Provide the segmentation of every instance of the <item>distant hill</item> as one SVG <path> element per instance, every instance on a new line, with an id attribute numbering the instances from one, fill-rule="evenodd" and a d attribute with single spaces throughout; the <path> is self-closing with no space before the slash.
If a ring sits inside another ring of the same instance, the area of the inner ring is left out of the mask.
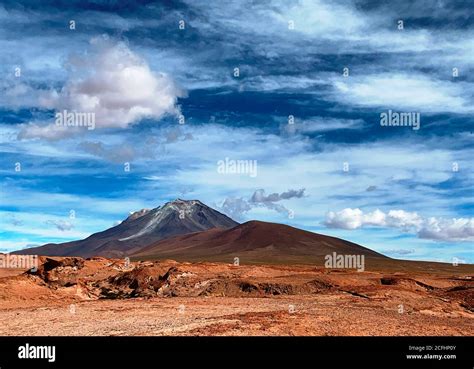
<path id="1" fill-rule="evenodd" d="M 242 262 L 263 263 L 322 263 L 325 255 L 335 252 L 339 254 L 362 255 L 368 258 L 389 259 L 383 255 L 357 244 L 337 238 L 306 231 L 286 225 L 257 221 L 250 221 L 230 229 L 210 229 L 206 231 L 172 237 L 150 244 L 131 256 L 135 259 L 167 259 L 197 261 L 222 261 L 233 262 L 234 257 L 238 257 Z"/>

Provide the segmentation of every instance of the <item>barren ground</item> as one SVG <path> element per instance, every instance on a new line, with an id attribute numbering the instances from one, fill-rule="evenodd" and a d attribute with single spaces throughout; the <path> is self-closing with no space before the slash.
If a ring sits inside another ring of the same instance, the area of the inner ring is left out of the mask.
<path id="1" fill-rule="evenodd" d="M 123 260 L 64 258 L 42 259 L 43 264 L 35 274 L 17 270 L 0 270 L 0 335 L 337 335 L 474 335 L 474 287 L 472 266 L 458 266 L 456 272 L 428 273 L 334 270 L 305 266 L 236 266 L 220 263 L 180 263 L 169 261 L 124 264 Z"/>

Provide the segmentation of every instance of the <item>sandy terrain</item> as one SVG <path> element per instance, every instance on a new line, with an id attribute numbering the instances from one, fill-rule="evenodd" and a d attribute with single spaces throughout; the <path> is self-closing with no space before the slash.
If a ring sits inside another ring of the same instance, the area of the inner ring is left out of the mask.
<path id="1" fill-rule="evenodd" d="M 331 270 L 306 266 L 236 266 L 220 263 L 180 263 L 169 261 L 125 264 L 123 260 L 65 258 L 41 259 L 43 263 L 36 273 L 4 269 L 0 271 L 0 335 L 469 335 L 474 336 L 474 287 L 472 266 L 458 266 L 456 272 L 426 273 Z"/>

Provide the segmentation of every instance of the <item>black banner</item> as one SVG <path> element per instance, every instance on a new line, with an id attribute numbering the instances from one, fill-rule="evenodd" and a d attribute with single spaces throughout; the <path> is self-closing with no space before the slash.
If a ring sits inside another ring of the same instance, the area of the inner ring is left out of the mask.
<path id="1" fill-rule="evenodd" d="M 474 365 L 473 337 L 0 337 L 0 369 L 21 368 L 181 368 L 273 368 L 277 367 L 294 368 L 444 368 L 454 369 L 459 368 L 472 369 Z"/>

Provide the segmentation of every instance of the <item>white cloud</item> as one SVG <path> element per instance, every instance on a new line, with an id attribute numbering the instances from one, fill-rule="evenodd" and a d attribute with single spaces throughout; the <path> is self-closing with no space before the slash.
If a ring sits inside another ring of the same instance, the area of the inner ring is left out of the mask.
<path id="1" fill-rule="evenodd" d="M 378 209 L 374 210 L 376 211 L 370 213 L 364 214 L 361 218 L 361 224 L 375 225 L 375 226 L 384 224 L 387 220 L 387 216 L 381 211 Z"/>
<path id="2" fill-rule="evenodd" d="M 312 117 L 301 121 L 296 118 L 294 124 L 289 124 L 286 122 L 280 126 L 280 131 L 290 134 L 296 133 L 300 133 L 304 134 L 326 132 L 344 129 L 345 130 L 358 130 L 363 129 L 366 123 L 361 119 L 342 119 L 323 117 Z"/>
<path id="3" fill-rule="evenodd" d="M 21 239 L 19 240 L 2 240 L 2 242 L 0 246 L 0 252 L 10 252 L 12 251 L 39 246 L 42 244 L 38 243 L 32 243 L 30 240 L 26 239 Z"/>
<path id="4" fill-rule="evenodd" d="M 378 74 L 361 77 L 353 76 L 345 78 L 337 76 L 333 81 L 337 96 L 334 97 L 340 101 L 360 106 L 379 107 L 383 109 L 395 108 L 400 109 L 409 109 L 416 112 L 444 112 L 448 111 L 460 113 L 472 111 L 472 106 L 466 98 L 465 90 L 471 89 L 463 83 L 457 83 L 445 81 L 433 80 L 421 75 L 410 76 L 402 74 Z"/>
<path id="5" fill-rule="evenodd" d="M 379 224 L 381 225 L 396 228 L 401 228 L 407 230 L 414 227 L 419 228 L 422 223 L 422 218 L 415 212 L 407 212 L 403 210 L 390 210 L 386 216 L 385 224 Z"/>
<path id="6" fill-rule="evenodd" d="M 74 224 L 68 221 L 60 220 L 49 220 L 45 221 L 45 224 L 54 226 L 54 227 L 60 231 L 69 231 L 73 229 L 74 228 Z"/>
<path id="7" fill-rule="evenodd" d="M 316 0 L 303 0 L 296 2 L 281 2 L 280 8 L 276 11 L 269 13 L 276 21 L 288 26 L 288 22 L 292 21 L 294 25 L 294 30 L 311 36 L 336 37 L 343 37 L 357 32 L 361 32 L 366 26 L 366 22 L 361 13 L 359 13 L 349 4 L 342 5 Z"/>
<path id="8" fill-rule="evenodd" d="M 47 123 L 43 125 L 35 123 L 29 123 L 31 124 L 24 125 L 18 134 L 17 138 L 20 140 L 26 139 L 41 138 L 50 141 L 60 140 L 69 137 L 78 131 L 78 129 L 73 127 L 56 126 L 55 124 L 51 124 Z"/>
<path id="9" fill-rule="evenodd" d="M 454 218 L 450 219 L 430 217 L 431 218 L 424 218 L 420 216 L 415 212 L 407 212 L 403 210 L 390 210 L 387 214 L 378 209 L 373 212 L 365 213 L 358 208 L 355 209 L 347 208 L 337 212 L 330 211 L 326 215 L 325 225 L 330 228 L 336 228 L 352 230 L 361 228 L 367 226 L 375 226 L 401 229 L 406 232 L 416 233 L 419 238 L 429 239 L 437 241 L 467 241 L 474 240 L 474 218 Z"/>
<path id="10" fill-rule="evenodd" d="M 363 213 L 360 209 L 356 209 L 346 208 L 336 213 L 331 211 L 327 214 L 326 218 L 325 225 L 332 228 L 352 229 L 356 229 L 361 227 L 363 223 L 362 222 Z"/>
<path id="11" fill-rule="evenodd" d="M 0 98 L 0 104 L 3 106 L 7 106 L 16 108 L 25 106 L 25 96 L 30 104 L 34 104 L 34 99 L 37 98 L 37 92 L 30 86 L 24 83 L 15 83 L 14 81 L 5 79 L 0 84 L 1 97 Z"/>
<path id="12" fill-rule="evenodd" d="M 174 115 L 179 114 L 179 109 L 176 104 L 178 97 L 184 96 L 184 92 L 178 88 L 169 75 L 152 71 L 144 60 L 134 53 L 123 43 L 115 43 L 104 38 L 96 38 L 91 41 L 91 49 L 89 54 L 83 57 L 71 57 L 68 66 L 70 70 L 70 75 L 68 80 L 60 91 L 54 90 L 44 91 L 39 100 L 39 106 L 60 111 L 66 110 L 84 113 L 95 113 L 95 128 L 124 128 L 145 118 L 159 119 L 168 114 Z M 61 138 L 65 136 L 65 131 L 63 127 L 57 127 L 52 123 L 45 126 L 31 124 L 24 127 L 18 138 L 26 138 L 39 137 L 48 139 Z"/>
<path id="13" fill-rule="evenodd" d="M 466 98 L 466 91 L 471 90 L 463 82 L 457 83 L 447 81 L 433 80 L 427 77 L 420 75 L 390 74 L 378 74 L 366 76 L 334 77 L 333 82 L 336 94 L 334 98 L 343 102 L 366 107 L 379 107 L 383 109 L 393 108 L 398 109 L 406 109 L 417 112 L 454 112 L 458 113 L 469 112 L 473 110 L 472 105 Z"/>
<path id="14" fill-rule="evenodd" d="M 443 241 L 470 241 L 468 240 L 474 241 L 474 218 L 464 218 L 442 219 L 431 217 L 425 221 L 422 227 L 418 233 L 418 237 L 422 238 Z"/>
<path id="15" fill-rule="evenodd" d="M 415 252 L 415 250 L 413 249 L 391 249 L 383 251 L 387 254 L 400 255 L 405 255 L 414 254 Z"/>
<path id="16" fill-rule="evenodd" d="M 107 145 L 100 141 L 84 141 L 77 146 L 89 154 L 99 157 L 103 158 L 112 162 L 118 163 L 122 163 L 130 161 L 135 157 L 136 153 L 134 146 L 129 144 Z"/>

